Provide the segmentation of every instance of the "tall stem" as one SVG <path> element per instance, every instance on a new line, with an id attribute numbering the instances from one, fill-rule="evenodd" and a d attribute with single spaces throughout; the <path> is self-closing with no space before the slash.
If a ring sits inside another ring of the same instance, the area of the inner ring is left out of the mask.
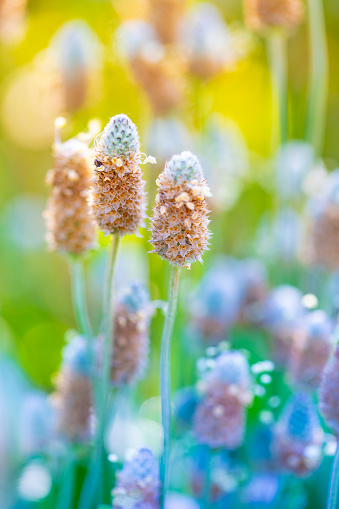
<path id="1" fill-rule="evenodd" d="M 109 383 L 110 369 L 113 355 L 114 345 L 113 331 L 114 319 L 113 296 L 114 273 L 120 240 L 120 236 L 116 234 L 112 237 L 107 265 L 103 305 L 103 312 L 102 329 L 104 336 L 103 361 L 103 367 L 99 395 L 99 416 L 98 429 L 96 439 L 96 446 L 92 456 L 89 468 L 80 497 L 78 509 L 90 509 L 98 491 L 102 477 L 102 469 L 104 446 L 104 436 L 106 419 L 109 397 Z"/>
<path id="2" fill-rule="evenodd" d="M 84 270 L 83 261 L 78 258 L 71 258 L 70 261 L 72 288 L 73 306 L 77 324 L 80 332 L 85 336 L 88 341 L 93 337 L 93 334 L 88 313 L 86 301 L 86 295 L 84 279 Z"/>
<path id="3" fill-rule="evenodd" d="M 327 509 L 337 509 L 338 492 L 339 484 L 339 445 L 337 444 L 336 454 L 335 455 L 332 470 L 330 489 L 328 498 Z"/>
<path id="4" fill-rule="evenodd" d="M 168 296 L 168 307 L 161 340 L 160 375 L 161 411 L 163 434 L 163 449 L 160 462 L 160 478 L 161 484 L 160 507 L 162 509 L 164 505 L 166 494 L 168 488 L 170 451 L 171 441 L 171 391 L 170 368 L 170 360 L 171 342 L 177 306 L 177 302 L 179 286 L 180 271 L 180 267 L 172 264 Z"/>
<path id="5" fill-rule="evenodd" d="M 287 142 L 289 134 L 288 119 L 288 108 L 287 63 L 287 42 L 285 34 L 278 30 L 273 30 L 268 37 L 268 43 L 270 67 L 272 87 L 273 101 L 273 132 L 274 146 L 278 145 L 279 146 Z M 274 131 L 275 124 L 276 124 L 278 133 Z"/>
<path id="6" fill-rule="evenodd" d="M 328 88 L 328 56 L 324 15 L 323 4 L 322 0 L 308 0 L 309 36 L 309 42 L 311 54 L 311 62 L 309 82 L 308 102 L 305 135 L 306 140 L 313 144 L 316 156 L 320 156 L 322 151 L 324 138 L 325 123 Z"/>
<path id="7" fill-rule="evenodd" d="M 105 417 L 109 392 L 109 384 L 110 368 L 112 361 L 114 347 L 113 328 L 114 320 L 113 297 L 114 272 L 120 240 L 120 236 L 116 233 L 112 238 L 107 265 L 104 300 L 103 307 L 103 324 L 104 338 L 103 361 L 103 367 L 101 391 L 101 404 L 100 427 L 100 433 L 99 440 L 103 443 L 103 438 L 105 423 Z"/>

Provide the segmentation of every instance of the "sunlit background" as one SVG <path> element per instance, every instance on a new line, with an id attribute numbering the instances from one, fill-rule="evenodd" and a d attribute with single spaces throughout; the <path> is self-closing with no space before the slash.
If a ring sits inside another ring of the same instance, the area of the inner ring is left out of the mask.
<path id="1" fill-rule="evenodd" d="M 146 0 L 18 0 L 1 0 L 0 8 L 0 352 L 22 367 L 22 383 L 50 392 L 59 367 L 66 332 L 75 328 L 67 260 L 57 253 L 48 253 L 44 240 L 45 230 L 42 216 L 48 193 L 44 178 L 51 165 L 55 118 L 62 115 L 68 120 L 61 136 L 66 139 L 86 129 L 89 119 L 100 119 L 102 127 L 117 113 L 126 113 L 138 125 L 143 152 L 157 157 L 157 166 L 145 165 L 150 215 L 155 195 L 155 180 L 166 159 L 187 148 L 198 153 L 212 191 L 211 251 L 206 255 L 204 266 L 196 265 L 182 276 L 177 332 L 183 336 L 187 319 L 184 310 L 189 307 L 192 289 L 211 262 L 211 257 L 221 253 L 242 258 L 260 256 L 266 263 L 270 286 L 285 283 L 299 285 L 304 293 L 316 287 L 306 286 L 298 263 L 289 263 L 299 249 L 298 215 L 324 173 L 338 168 L 339 152 L 339 5 L 338 0 L 324 0 L 329 64 L 329 90 L 323 153 L 315 155 L 301 144 L 305 131 L 309 66 L 308 24 L 304 22 L 288 39 L 288 86 L 290 138 L 295 141 L 295 152 L 307 169 L 312 166 L 312 177 L 303 182 L 304 199 L 297 206 L 286 207 L 277 218 L 277 211 L 283 199 L 276 190 L 284 186 L 284 162 L 276 160 L 276 143 L 269 68 L 265 40 L 245 28 L 241 0 L 215 0 L 211 3 L 219 9 L 226 24 L 228 41 L 214 41 L 216 55 L 220 43 L 224 60 L 216 71 L 205 77 L 188 68 L 186 59 L 190 49 L 189 25 L 183 26 L 181 49 L 167 53 L 163 70 L 172 93 L 169 106 L 156 94 L 163 84 L 131 64 L 138 49 L 125 21 L 148 18 Z M 147 283 L 153 300 L 166 300 L 168 266 L 154 254 L 150 254 L 149 233 L 144 229 L 142 238 L 124 238 L 117 277 L 119 286 L 137 277 Z M 136 399 L 141 405 L 140 415 L 148 418 L 158 411 L 152 398 L 158 397 L 158 361 L 162 320 L 159 310 L 152 321 L 150 362 L 146 377 L 138 386 Z M 86 261 L 89 305 L 94 323 L 99 324 L 106 255 L 107 240 L 100 234 L 99 241 L 102 248 L 90 254 Z M 31 464 L 20 479 L 20 491 L 30 499 L 43 499 L 50 490 L 51 478 L 39 464 Z M 194 361 L 186 363 L 175 344 L 173 358 L 173 384 L 175 389 L 184 383 L 193 383 Z M 318 486 L 309 488 L 309 508 L 325 507 L 329 460 L 320 471 Z M 256 333 L 247 334 L 237 331 L 240 347 L 253 350 L 254 360 L 262 360 L 261 337 L 255 345 Z M 160 48 L 148 48 L 149 62 L 158 61 Z M 248 418 L 251 424 L 262 409 L 258 402 Z M 0 392 L 8 382 L 5 366 L 0 382 Z M 187 2 L 185 17 L 198 2 Z M 40 480 L 31 488 L 32 479 Z"/>

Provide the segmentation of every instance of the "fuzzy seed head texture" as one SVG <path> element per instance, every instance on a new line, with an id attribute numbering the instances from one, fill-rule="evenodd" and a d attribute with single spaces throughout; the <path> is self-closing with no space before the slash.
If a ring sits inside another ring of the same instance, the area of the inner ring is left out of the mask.
<path id="1" fill-rule="evenodd" d="M 158 461 L 149 449 L 143 448 L 134 452 L 130 458 L 126 460 L 122 469 L 117 475 L 117 481 L 116 486 L 113 491 L 113 509 L 158 509 L 159 505 L 159 489 L 160 489 Z"/>
<path id="2" fill-rule="evenodd" d="M 300 392 L 291 397 L 286 406 L 276 425 L 272 449 L 278 465 L 283 471 L 289 472 L 301 477 L 309 475 L 317 469 L 320 463 L 322 456 L 322 448 L 324 440 L 324 434 L 319 422 L 318 416 L 310 395 L 309 394 Z"/>
<path id="3" fill-rule="evenodd" d="M 146 204 L 145 183 L 142 178 L 142 172 L 140 168 L 141 153 L 137 129 L 133 122 L 124 114 L 113 116 L 100 136 L 95 150 L 94 173 L 92 181 L 93 190 L 92 209 L 99 228 L 107 235 L 116 233 L 120 235 L 133 234 L 143 225 L 146 214 Z"/>
<path id="4" fill-rule="evenodd" d="M 95 224 L 92 216 L 89 202 L 90 192 L 90 180 L 92 173 L 93 155 L 86 144 L 74 138 L 64 143 L 57 143 L 54 148 L 54 165 L 47 175 L 46 182 L 50 187 L 50 194 L 44 214 L 46 229 L 46 239 L 48 246 L 51 251 L 57 250 L 63 253 L 79 255 L 94 247 L 95 243 Z"/>
<path id="5" fill-rule="evenodd" d="M 193 427 L 196 438 L 201 443 L 213 448 L 224 447 L 231 450 L 240 446 L 243 441 L 245 429 L 245 407 L 251 402 L 249 366 L 246 358 L 239 351 L 224 352 L 216 358 L 214 363 L 201 378 L 203 390 L 201 398 L 197 405 L 193 418 Z"/>
<path id="6" fill-rule="evenodd" d="M 339 392 L 339 347 L 337 346 L 333 356 L 328 362 L 324 370 L 320 387 L 319 396 L 319 409 L 324 418 L 327 425 L 338 437 L 339 433 L 339 408 L 338 404 Z"/>
<path id="7" fill-rule="evenodd" d="M 150 315 L 149 298 L 148 293 L 145 288 L 141 283 L 136 282 L 132 284 L 122 292 L 116 304 L 114 319 L 114 354 L 111 366 L 111 381 L 114 386 L 120 387 L 134 382 L 142 378 L 146 370 L 149 348 L 149 329 Z"/>
<path id="8" fill-rule="evenodd" d="M 208 218 L 209 210 L 206 198 L 210 193 L 197 157 L 190 152 L 183 152 L 179 155 L 175 155 L 167 162 L 164 170 L 157 179 L 158 191 L 152 220 L 151 233 L 152 231 L 151 242 L 154 248 L 154 252 L 166 260 L 179 266 L 188 266 L 193 262 L 197 260 L 201 262 L 204 251 L 208 249 L 210 234 L 208 227 L 209 222 Z"/>
<path id="9" fill-rule="evenodd" d="M 80 336 L 76 336 L 63 350 L 63 358 L 62 367 L 56 381 L 57 391 L 53 396 L 54 403 L 57 411 L 58 431 L 69 440 L 73 442 L 82 442 L 90 438 L 91 434 L 92 400 L 92 395 L 90 379 L 91 366 L 88 348 L 86 339 Z"/>
<path id="10" fill-rule="evenodd" d="M 326 313 L 320 310 L 316 310 L 306 315 L 297 327 L 293 337 L 289 367 L 289 371 L 293 382 L 301 388 L 311 390 L 319 387 L 323 371 L 332 350 L 332 342 L 331 335 L 334 329 L 334 325 Z"/>
<path id="11" fill-rule="evenodd" d="M 244 14 L 246 23 L 249 29 L 256 31 L 261 31 L 270 28 L 281 28 L 291 30 L 299 26 L 303 20 L 304 10 L 304 5 L 302 0 L 244 0 Z"/>

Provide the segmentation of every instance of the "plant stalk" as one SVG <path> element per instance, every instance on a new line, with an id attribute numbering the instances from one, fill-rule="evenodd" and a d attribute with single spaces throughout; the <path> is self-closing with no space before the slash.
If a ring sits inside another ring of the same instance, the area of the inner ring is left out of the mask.
<path id="1" fill-rule="evenodd" d="M 329 495 L 328 498 L 327 509 L 337 509 L 338 492 L 339 484 L 339 447 L 337 442 L 337 446 L 336 453 L 334 459 L 332 470 L 331 478 Z"/>
<path id="2" fill-rule="evenodd" d="M 277 126 L 277 133 L 273 127 L 272 141 L 274 147 L 282 145 L 288 141 L 289 134 L 288 115 L 288 93 L 287 50 L 287 42 L 286 35 L 282 32 L 278 30 L 272 30 L 267 39 L 268 46 L 272 89 L 273 111 L 273 126 Z"/>
<path id="3" fill-rule="evenodd" d="M 161 483 L 160 504 L 160 508 L 163 509 L 169 481 L 169 470 L 171 439 L 171 393 L 170 360 L 171 342 L 177 306 L 177 302 L 179 286 L 180 271 L 181 267 L 172 264 L 168 296 L 168 307 L 161 340 L 160 369 L 161 412 L 163 432 L 163 449 L 160 461 L 160 479 Z"/>
<path id="4" fill-rule="evenodd" d="M 103 366 L 101 382 L 99 390 L 99 410 L 98 429 L 96 439 L 96 446 L 92 456 L 89 468 L 80 497 L 78 509 L 88 509 L 92 507 L 98 490 L 98 486 L 102 478 L 104 443 L 104 436 L 109 396 L 109 379 L 114 347 L 114 340 L 113 335 L 114 327 L 114 309 L 113 305 L 114 273 L 118 251 L 120 243 L 120 238 L 119 234 L 113 234 L 111 242 L 107 264 L 103 305 L 103 318 L 101 328 L 104 336 L 103 359 Z"/>
<path id="5" fill-rule="evenodd" d="M 308 99 L 305 133 L 306 140 L 313 145 L 317 158 L 321 155 L 323 147 L 328 89 L 328 71 L 329 73 L 328 55 L 323 4 L 322 0 L 308 0 L 309 38 L 311 64 L 310 69 Z"/>

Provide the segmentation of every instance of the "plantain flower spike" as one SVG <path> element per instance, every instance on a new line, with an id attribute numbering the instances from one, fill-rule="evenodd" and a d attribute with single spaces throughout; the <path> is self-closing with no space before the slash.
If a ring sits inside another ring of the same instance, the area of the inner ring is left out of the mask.
<path id="1" fill-rule="evenodd" d="M 297 327 L 292 341 L 290 361 L 289 364 L 289 370 L 293 383 L 305 390 L 310 390 L 318 388 L 321 380 L 323 371 L 332 350 L 332 333 L 334 329 L 334 324 L 324 311 L 320 310 L 316 310 L 307 314 L 301 319 L 300 323 Z"/>
<path id="2" fill-rule="evenodd" d="M 145 372 L 148 358 L 149 344 L 149 327 L 150 315 L 149 296 L 143 284 L 139 282 L 134 282 L 127 287 L 122 293 L 118 299 L 115 310 L 114 339 L 114 354 L 111 369 L 111 381 L 114 386 L 120 387 L 134 382 L 142 377 Z"/>
<path id="3" fill-rule="evenodd" d="M 328 362 L 324 370 L 320 387 L 319 398 L 319 409 L 324 418 L 327 425 L 338 437 L 339 433 L 339 409 L 338 405 L 339 389 L 339 348 L 337 345 L 334 355 Z"/>
<path id="4" fill-rule="evenodd" d="M 136 233 L 143 225 L 146 214 L 146 204 L 145 183 L 142 178 L 142 172 L 140 168 L 141 158 L 139 136 L 135 125 L 125 114 L 118 114 L 110 119 L 99 139 L 95 148 L 94 175 L 92 180 L 93 190 L 93 200 L 92 204 L 93 212 L 99 227 L 106 235 L 113 234 L 123 235 Z M 147 158 L 144 162 L 153 160 Z"/>
<path id="5" fill-rule="evenodd" d="M 246 24 L 251 30 L 260 31 L 270 28 L 281 28 L 290 30 L 299 26 L 302 21 L 304 12 L 303 4 L 301 0 L 244 0 L 244 12 Z"/>
<path id="6" fill-rule="evenodd" d="M 73 442 L 82 442 L 89 438 L 91 434 L 92 396 L 90 378 L 92 367 L 89 350 L 86 339 L 81 336 L 76 336 L 71 341 L 63 350 L 63 360 L 61 370 L 57 379 L 57 391 L 53 398 L 56 406 L 58 417 L 58 431 L 69 440 Z"/>
<path id="7" fill-rule="evenodd" d="M 242 444 L 245 434 L 245 409 L 250 403 L 252 399 L 251 392 L 251 382 L 248 362 L 242 353 L 235 351 L 229 351 L 219 355 L 214 361 L 210 359 L 202 366 L 205 371 L 200 380 L 201 397 L 193 416 L 193 429 L 198 442 L 213 448 L 225 447 L 230 450 L 234 450 Z"/>
<path id="8" fill-rule="evenodd" d="M 149 0 L 149 15 L 151 22 L 156 30 L 158 36 L 162 43 L 167 44 L 171 44 L 175 43 L 178 35 L 178 27 L 185 8 L 186 0 Z"/>
<path id="9" fill-rule="evenodd" d="M 179 155 L 175 155 L 166 163 L 165 168 L 156 181 L 159 188 L 153 215 L 151 229 L 152 233 L 151 242 L 154 248 L 153 252 L 157 253 L 166 260 L 179 266 L 185 266 L 189 268 L 191 263 L 197 260 L 202 262 L 202 254 L 208 249 L 210 234 L 208 227 L 209 222 L 208 218 L 209 210 L 205 196 L 210 196 L 210 191 L 206 183 L 201 166 L 197 157 L 190 152 L 186 151 Z"/>
<path id="10" fill-rule="evenodd" d="M 276 424 L 272 447 L 272 451 L 276 459 L 278 465 L 283 471 L 288 472 L 301 477 L 306 477 L 313 473 L 318 467 L 322 458 L 322 450 L 324 439 L 324 434 L 319 422 L 318 416 L 310 394 L 299 392 L 291 396 Z"/>
<path id="11" fill-rule="evenodd" d="M 46 182 L 51 189 L 44 216 L 46 228 L 46 242 L 51 251 L 57 250 L 63 253 L 74 255 L 79 255 L 94 247 L 95 241 L 95 224 L 92 216 L 89 202 L 90 188 L 90 180 L 92 172 L 93 157 L 88 145 L 89 139 L 97 133 L 97 121 L 89 123 L 89 133 L 81 133 L 76 137 L 61 144 L 60 137 L 60 129 L 65 123 L 65 119 L 58 117 L 55 123 L 56 137 L 54 147 L 54 165 L 47 175 Z"/>

